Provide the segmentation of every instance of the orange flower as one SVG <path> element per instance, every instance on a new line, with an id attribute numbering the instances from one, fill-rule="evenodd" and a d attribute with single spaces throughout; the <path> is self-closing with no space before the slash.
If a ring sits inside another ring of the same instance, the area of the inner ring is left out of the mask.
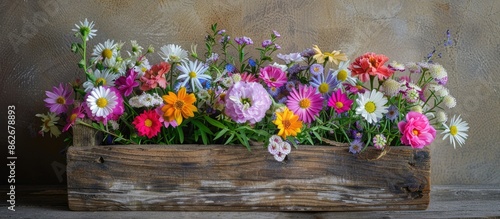
<path id="1" fill-rule="evenodd" d="M 301 132 L 302 124 L 302 122 L 300 121 L 298 116 L 296 115 L 286 107 L 285 107 L 283 111 L 284 112 L 276 112 L 276 120 L 273 121 L 274 124 L 277 125 L 280 130 L 278 134 L 280 136 L 284 139 L 288 136 L 297 136 L 297 134 Z"/>
<path id="2" fill-rule="evenodd" d="M 194 112 L 197 112 L 197 108 L 193 105 L 196 100 L 195 94 L 187 94 L 185 89 L 187 88 L 183 87 L 179 90 L 177 95 L 170 91 L 168 95 L 163 95 L 162 98 L 166 104 L 160 109 L 164 112 L 163 116 L 169 120 L 167 121 L 171 121 L 175 119 L 179 126 L 182 122 L 183 118 L 194 117 Z"/>

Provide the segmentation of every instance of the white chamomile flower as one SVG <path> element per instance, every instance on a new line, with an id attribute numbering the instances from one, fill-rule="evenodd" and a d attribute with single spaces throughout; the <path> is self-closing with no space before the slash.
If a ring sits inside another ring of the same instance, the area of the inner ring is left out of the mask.
<path id="1" fill-rule="evenodd" d="M 93 116 L 102 117 L 106 117 L 113 112 L 114 108 L 118 103 L 118 97 L 107 87 L 100 86 L 93 89 L 92 90 L 86 100 L 86 102 L 89 107 L 91 111 Z"/>
<path id="2" fill-rule="evenodd" d="M 75 24 L 76 28 L 71 30 L 75 32 L 75 36 L 86 36 L 85 40 L 87 41 L 97 35 L 95 33 L 98 31 L 94 29 L 93 30 L 94 24 L 94 22 L 88 22 L 87 18 L 83 21 L 84 22 L 80 21 L 80 25 Z"/>
<path id="3" fill-rule="evenodd" d="M 136 40 L 131 40 L 131 44 L 132 48 L 131 50 L 134 55 L 140 54 L 142 53 L 143 47 L 138 44 Z"/>
<path id="4" fill-rule="evenodd" d="M 146 71 L 151 69 L 151 65 L 149 63 L 148 59 L 144 57 L 138 61 L 135 62 L 133 67 L 134 71 L 138 73 L 138 78 L 142 77 L 145 73 Z"/>
<path id="5" fill-rule="evenodd" d="M 354 86 L 355 84 L 356 86 L 356 79 L 353 77 L 352 76 L 351 70 L 349 70 L 349 60 L 345 61 L 341 61 L 339 64 L 339 68 L 335 71 L 333 72 L 333 76 L 340 82 L 338 86 L 341 87 L 342 85 L 347 83 Z"/>
<path id="6" fill-rule="evenodd" d="M 456 143 L 454 142 L 458 142 L 459 146 L 461 146 L 465 143 L 465 139 L 467 139 L 468 135 L 464 132 L 467 132 L 469 128 L 468 123 L 460 118 L 460 115 L 457 117 L 454 115 L 451 120 L 449 126 L 443 123 L 446 129 L 441 133 L 444 134 L 443 139 L 444 141 L 448 136 L 450 139 L 450 144 L 453 144 L 454 148 L 456 148 Z"/>
<path id="7" fill-rule="evenodd" d="M 93 74 L 96 80 L 93 82 L 89 80 L 83 83 L 83 87 L 85 88 L 85 92 L 88 92 L 99 85 L 107 86 L 111 87 L 115 85 L 115 81 L 119 76 L 120 75 L 111 73 L 109 69 L 106 69 L 101 72 L 99 69 L 96 69 Z"/>
<path id="8" fill-rule="evenodd" d="M 111 59 L 106 59 L 103 63 L 104 66 L 112 72 L 116 74 L 123 75 L 125 75 L 126 68 L 127 68 L 125 60 L 124 62 L 121 57 L 115 57 Z"/>
<path id="9" fill-rule="evenodd" d="M 436 95 L 440 97 L 444 97 L 449 95 L 449 91 L 448 89 L 443 87 L 443 88 L 437 91 L 436 90 Z"/>
<path id="10" fill-rule="evenodd" d="M 182 49 L 179 45 L 169 44 L 167 45 L 165 45 L 160 48 L 161 52 L 159 53 L 162 59 L 167 62 L 180 62 L 186 59 L 187 59 L 188 55 L 187 51 Z"/>
<path id="11" fill-rule="evenodd" d="M 183 74 L 179 75 L 178 80 L 182 81 L 180 86 L 185 87 L 189 82 L 193 92 L 195 92 L 195 88 L 199 90 L 203 88 L 202 83 L 201 85 L 200 79 L 207 80 L 205 81 L 209 81 L 211 80 L 211 76 L 204 73 L 208 70 L 208 66 L 204 65 L 203 63 L 196 60 L 193 62 L 189 60 L 188 62 L 184 61 L 177 67 L 179 71 L 183 72 L 181 73 Z"/>
<path id="12" fill-rule="evenodd" d="M 357 94 L 359 95 L 356 101 L 358 106 L 356 109 L 356 114 L 360 115 L 368 121 L 368 123 L 374 123 L 378 122 L 378 120 L 382 118 L 384 114 L 388 112 L 387 108 L 385 105 L 388 101 L 381 92 L 374 90 L 370 91 L 372 92 L 368 91 L 363 94 Z"/>
<path id="13" fill-rule="evenodd" d="M 92 63 L 96 63 L 100 61 L 103 61 L 107 59 L 112 59 L 112 58 L 117 56 L 117 44 L 114 43 L 114 40 L 109 40 L 109 39 L 104 42 L 104 44 L 100 43 L 94 47 L 93 52 L 91 55 L 91 61 Z"/>

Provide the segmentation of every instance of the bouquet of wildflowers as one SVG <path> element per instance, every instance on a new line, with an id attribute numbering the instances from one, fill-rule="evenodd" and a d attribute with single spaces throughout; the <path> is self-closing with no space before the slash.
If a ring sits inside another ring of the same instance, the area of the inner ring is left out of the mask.
<path id="1" fill-rule="evenodd" d="M 452 145 L 464 145 L 469 125 L 458 116 L 454 116 L 448 121 L 447 109 L 455 107 L 456 101 L 446 86 L 448 75 L 444 67 L 432 61 L 433 52 L 426 61 L 401 64 L 381 54 L 366 53 L 350 62 L 346 55 L 340 51 L 322 52 L 317 45 L 300 52 L 286 54 L 274 53 L 282 48 L 275 42 L 282 36 L 275 31 L 259 45 L 254 45 L 252 39 L 245 36 L 233 37 L 213 24 L 205 39 L 205 52 L 199 55 L 195 44 L 189 52 L 177 45 L 169 44 L 161 47 L 158 54 L 162 61 L 152 64 L 147 57 L 155 53 L 152 45 L 145 49 L 135 41 L 131 41 L 129 51 L 124 51 L 125 43 L 110 40 L 94 45 L 92 51 L 87 51 L 87 43 L 97 34 L 93 23 L 86 20 L 72 30 L 81 42 L 72 44 L 71 50 L 82 57 L 77 65 L 84 70 L 85 80 L 66 84 L 62 83 L 47 92 L 45 102 L 50 112 L 37 115 L 43 122 L 41 133 L 48 132 L 55 136 L 67 131 L 76 124 L 90 127 L 104 133 L 104 144 L 241 144 L 249 148 L 251 142 L 263 142 L 275 159 L 282 162 L 291 151 L 291 147 L 303 144 L 329 144 L 348 147 L 353 154 L 360 153 L 368 147 L 374 147 L 383 151 L 391 146 L 408 145 L 414 148 L 421 148 L 432 144 L 439 129 L 444 139 L 449 138 Z M 249 57 L 247 50 L 254 46 L 259 57 Z"/>

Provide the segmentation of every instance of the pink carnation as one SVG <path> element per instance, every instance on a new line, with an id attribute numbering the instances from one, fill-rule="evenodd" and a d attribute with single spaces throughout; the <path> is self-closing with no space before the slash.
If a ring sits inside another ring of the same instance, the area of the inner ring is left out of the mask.
<path id="1" fill-rule="evenodd" d="M 266 113 L 266 112 L 270 107 L 272 102 L 270 96 L 260 83 L 252 82 L 248 82 L 250 83 L 240 81 L 234 84 L 227 92 L 225 99 L 226 104 L 225 113 L 233 120 L 238 123 L 242 123 L 249 122 L 253 124 L 262 120 Z"/>
<path id="2" fill-rule="evenodd" d="M 414 148 L 422 148 L 430 144 L 435 140 L 436 130 L 430 125 L 428 120 L 426 116 L 420 113 L 411 111 L 406 116 L 406 121 L 402 121 L 398 123 L 399 130 L 402 134 L 401 141 L 403 144 L 412 146 Z"/>
<path id="3" fill-rule="evenodd" d="M 141 90 L 146 91 L 153 89 L 159 86 L 164 89 L 166 88 L 167 82 L 165 77 L 166 73 L 170 70 L 171 66 L 169 63 L 165 62 L 161 62 L 160 64 L 152 66 L 151 69 L 146 71 L 144 75 L 139 79 L 142 83 L 141 88 Z"/>
<path id="4" fill-rule="evenodd" d="M 358 76 L 361 81 L 365 82 L 369 80 L 370 76 L 378 76 L 378 80 L 383 80 L 391 77 L 394 71 L 383 64 L 390 59 L 384 55 L 380 54 L 370 53 L 365 53 L 365 54 L 355 59 L 351 64 L 349 68 L 354 76 Z"/>

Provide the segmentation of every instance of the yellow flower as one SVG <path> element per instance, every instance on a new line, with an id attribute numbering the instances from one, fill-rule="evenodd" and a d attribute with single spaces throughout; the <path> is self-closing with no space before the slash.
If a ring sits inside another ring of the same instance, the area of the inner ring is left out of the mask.
<path id="1" fill-rule="evenodd" d="M 277 125 L 280 130 L 278 134 L 280 136 L 284 139 L 288 136 L 297 136 L 297 134 L 301 132 L 302 124 L 302 122 L 300 121 L 298 116 L 296 115 L 286 107 L 285 107 L 283 111 L 281 112 L 276 112 L 276 120 L 273 121 L 274 124 Z"/>
<path id="2" fill-rule="evenodd" d="M 335 50 L 330 53 L 328 52 L 322 53 L 318 46 L 317 45 L 313 45 L 313 50 L 314 50 L 316 54 L 312 57 L 318 61 L 316 62 L 321 64 L 325 62 L 325 59 L 338 65 L 340 61 L 347 61 L 347 56 L 339 51 Z"/>
<path id="3" fill-rule="evenodd" d="M 170 121 L 175 120 L 179 126 L 182 122 L 183 118 L 194 117 L 194 112 L 197 112 L 197 108 L 193 105 L 196 100 L 195 94 L 187 94 L 184 86 L 179 90 L 177 95 L 170 91 L 168 95 L 163 95 L 162 98 L 166 104 L 160 109 L 164 112 L 164 116 Z"/>

